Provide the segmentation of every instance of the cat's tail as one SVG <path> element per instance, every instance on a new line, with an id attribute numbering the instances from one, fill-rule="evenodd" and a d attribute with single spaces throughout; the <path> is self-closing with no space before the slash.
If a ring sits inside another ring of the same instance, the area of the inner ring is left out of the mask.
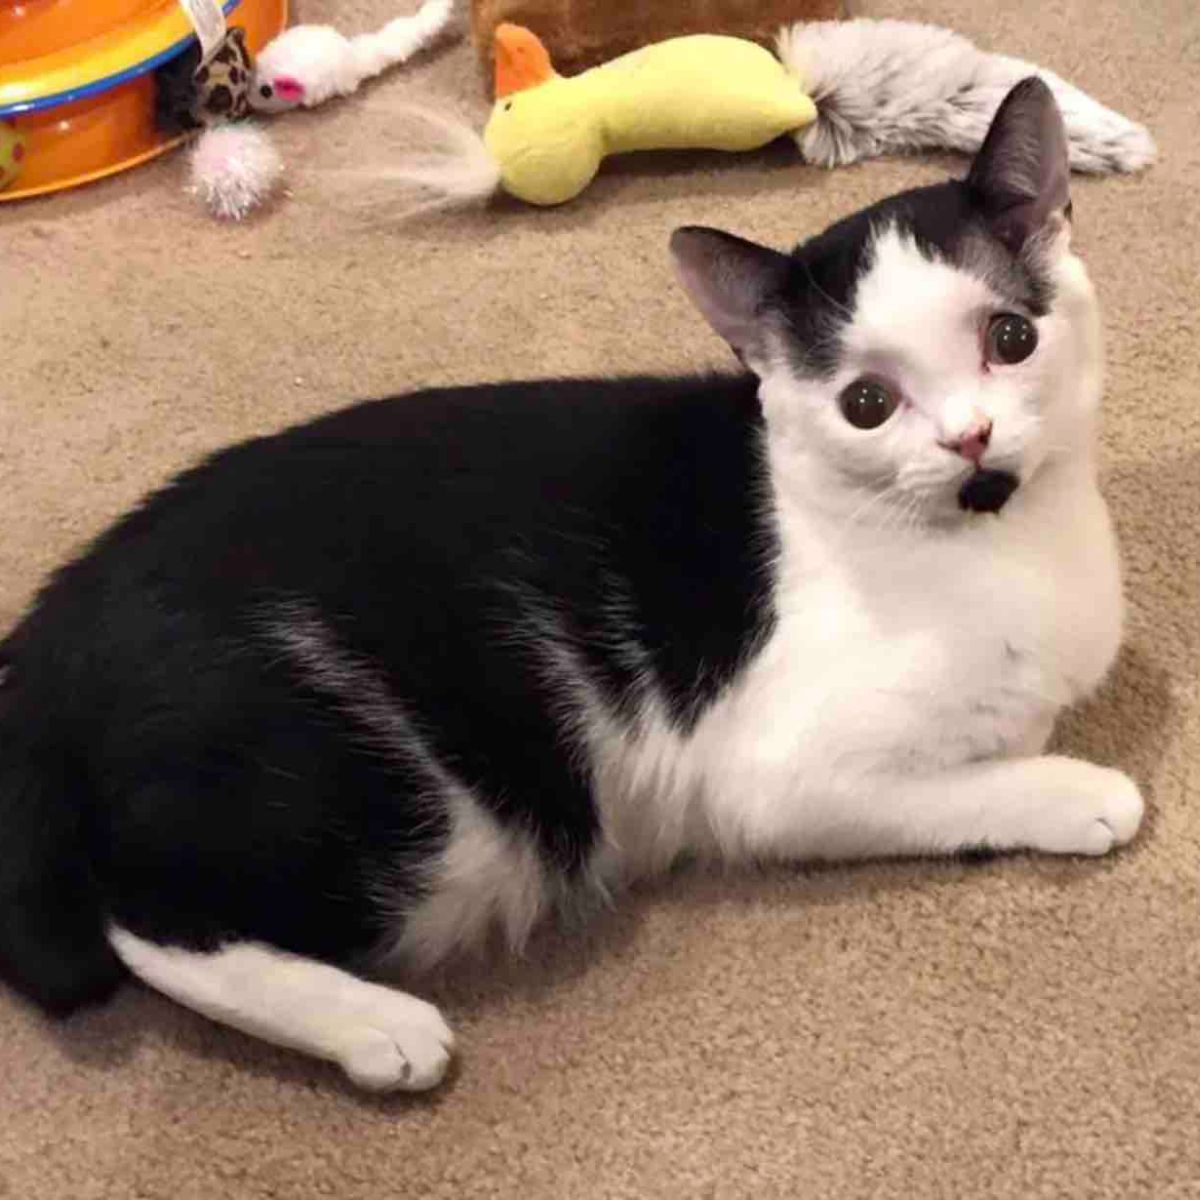
<path id="1" fill-rule="evenodd" d="M 1062 112 L 1068 135 L 1070 165 L 1074 170 L 1092 173 L 1129 172 L 1147 167 L 1156 157 L 1155 143 L 1145 127 L 1106 107 L 1051 72 L 1020 60 L 982 51 L 962 36 L 940 27 L 905 21 L 861 19 L 793 24 L 781 30 L 776 49 L 783 63 L 800 79 L 819 110 L 817 120 L 795 135 L 806 160 L 829 168 L 882 154 L 943 148 L 972 154 L 979 149 L 1000 103 L 1015 84 L 1029 75 L 1038 75 L 1051 88 Z"/>
<path id="2" fill-rule="evenodd" d="M 84 844 L 81 797 L 72 794 L 69 769 L 61 758 L 36 749 L 37 735 L 30 729 L 0 645 L 0 978 L 49 1013 L 59 1016 L 108 997 L 126 974 L 107 942 L 100 894 L 90 868 Z"/>

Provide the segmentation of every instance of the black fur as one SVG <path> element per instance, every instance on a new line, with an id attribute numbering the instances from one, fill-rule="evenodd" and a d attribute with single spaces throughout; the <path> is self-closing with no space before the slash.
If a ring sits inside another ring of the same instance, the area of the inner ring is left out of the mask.
<path id="1" fill-rule="evenodd" d="M 0 965 L 18 989 L 58 1011 L 102 995 L 119 975 L 99 931 L 109 917 L 144 937 L 205 948 L 230 938 L 255 938 L 313 957 L 342 962 L 370 949 L 383 932 L 378 885 L 419 893 L 414 870 L 446 838 L 446 813 L 419 798 L 422 782 L 411 763 L 367 745 L 352 716 L 308 680 L 266 632 L 271 615 L 315 612 L 345 654 L 371 671 L 380 689 L 408 715 L 441 761 L 504 819 L 533 831 L 545 855 L 568 874 L 581 866 L 598 832 L 587 780 L 570 755 L 529 635 L 530 620 L 552 619 L 610 697 L 627 699 L 648 667 L 684 725 L 710 701 L 767 626 L 773 528 L 764 493 L 755 381 L 751 378 L 549 382 L 429 392 L 368 404 L 223 452 L 148 501 L 54 578 L 1 649 L 6 663 L 0 714 Z"/>
<path id="2" fill-rule="evenodd" d="M 101 903 L 88 852 L 87 811 L 63 798 L 79 790 L 71 760 L 40 752 L 35 745 L 40 713 L 15 713 L 16 691 L 0 680 L 0 818 L 3 826 L 3 850 L 0 854 L 0 977 L 53 1014 L 66 1013 L 83 1003 L 105 999 L 124 974 L 103 936 Z"/>
<path id="3" fill-rule="evenodd" d="M 155 121 L 157 129 L 170 137 L 201 128 L 201 124 L 192 113 L 197 93 L 196 70 L 199 64 L 201 51 L 198 42 L 193 42 L 185 51 L 157 68 L 154 73 L 155 95 Z"/>
<path id="4" fill-rule="evenodd" d="M 1019 481 L 1015 475 L 1007 471 L 996 469 L 979 469 L 962 484 L 959 494 L 959 506 L 966 511 L 989 513 L 998 513 L 1018 487 Z"/>

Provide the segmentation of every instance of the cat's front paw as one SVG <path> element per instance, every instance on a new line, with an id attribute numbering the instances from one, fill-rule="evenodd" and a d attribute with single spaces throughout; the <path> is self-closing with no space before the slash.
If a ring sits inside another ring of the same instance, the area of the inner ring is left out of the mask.
<path id="1" fill-rule="evenodd" d="M 1047 790 L 1045 803 L 1036 815 L 1029 843 L 1031 848 L 1049 853 L 1064 854 L 1102 855 L 1130 841 L 1138 831 L 1144 812 L 1143 798 L 1135 782 L 1119 771 L 1069 759 L 1049 760 L 1056 777 Z"/>

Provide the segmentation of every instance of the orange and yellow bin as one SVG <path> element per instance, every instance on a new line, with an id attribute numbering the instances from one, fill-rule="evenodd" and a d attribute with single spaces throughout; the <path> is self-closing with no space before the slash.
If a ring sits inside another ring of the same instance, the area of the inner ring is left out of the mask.
<path id="1" fill-rule="evenodd" d="M 190 21 L 176 0 L 0 0 L 0 202 L 21 199 L 86 183 L 132 167 L 159 155 L 185 139 L 163 135 L 155 126 L 154 70 L 186 50 L 195 38 Z M 245 28 L 249 50 L 256 53 L 287 26 L 287 0 L 227 0 L 224 6 L 228 23 Z"/>

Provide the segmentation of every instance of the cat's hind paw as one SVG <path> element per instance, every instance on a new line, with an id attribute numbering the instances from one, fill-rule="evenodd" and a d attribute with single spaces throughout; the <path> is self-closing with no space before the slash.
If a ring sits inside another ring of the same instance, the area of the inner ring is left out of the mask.
<path id="1" fill-rule="evenodd" d="M 337 1061 L 351 1081 L 358 1086 L 371 1091 L 421 1091 L 433 1088 L 441 1082 L 449 1065 L 454 1040 L 452 1032 L 435 1007 L 398 992 L 392 1004 L 375 1004 L 375 1011 L 363 1013 L 361 1023 L 348 1027 L 339 1038 Z"/>

